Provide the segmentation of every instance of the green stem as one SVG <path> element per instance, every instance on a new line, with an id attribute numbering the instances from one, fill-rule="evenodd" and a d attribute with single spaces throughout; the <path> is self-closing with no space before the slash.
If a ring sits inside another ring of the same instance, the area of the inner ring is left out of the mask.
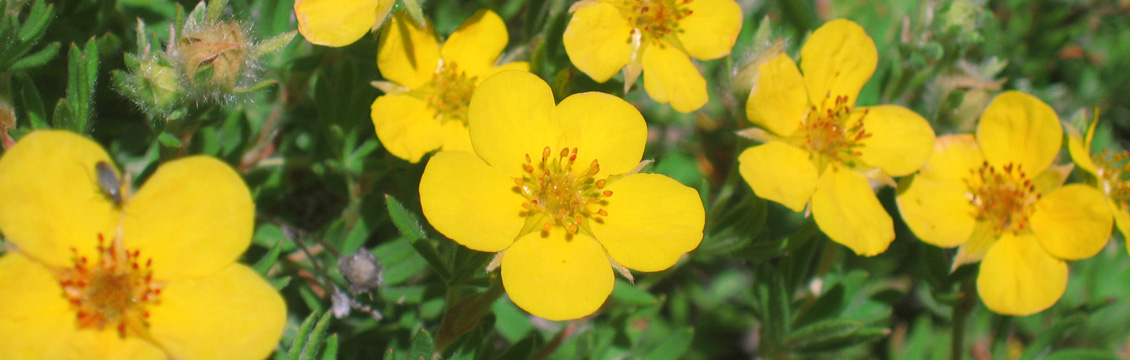
<path id="1" fill-rule="evenodd" d="M 959 360 L 963 358 L 964 348 L 964 331 L 966 326 L 966 322 L 974 306 L 974 296 L 975 292 L 974 283 L 975 277 L 968 277 L 961 282 L 960 301 L 954 308 L 953 318 L 951 346 L 951 359 L 955 360 Z"/>

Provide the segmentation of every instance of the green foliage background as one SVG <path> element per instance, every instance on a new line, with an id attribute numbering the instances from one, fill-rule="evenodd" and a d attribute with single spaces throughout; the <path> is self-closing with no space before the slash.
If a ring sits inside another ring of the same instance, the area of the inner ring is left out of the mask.
<path id="1" fill-rule="evenodd" d="M 794 58 L 807 34 L 829 19 L 848 18 L 860 23 L 878 44 L 879 68 L 860 96 L 859 104 L 901 104 L 928 118 L 938 134 L 970 132 L 984 106 L 999 90 L 1018 89 L 1035 95 L 1051 105 L 1065 122 L 1081 110 L 1102 112 L 1097 146 L 1122 150 L 1130 131 L 1130 2 L 1101 0 L 817 1 L 740 0 L 745 22 L 731 57 L 698 63 L 709 84 L 711 101 L 696 113 L 682 114 L 650 101 L 639 86 L 624 95 L 621 75 L 599 85 L 571 66 L 560 42 L 571 3 L 563 0 L 426 1 L 422 9 L 441 35 L 449 34 L 479 8 L 493 9 L 508 23 L 511 40 L 505 56 L 530 61 L 533 72 L 549 82 L 559 100 L 572 93 L 596 90 L 623 96 L 641 110 L 651 129 L 645 157 L 657 160 L 647 171 L 665 174 L 701 191 L 708 215 L 703 244 L 669 271 L 637 275 L 635 285 L 619 279 L 610 300 L 593 317 L 558 323 L 532 318 L 502 295 L 497 274 L 482 271 L 492 256 L 464 249 L 435 232 L 420 216 L 417 186 L 425 163 L 410 164 L 387 153 L 374 135 L 368 107 L 380 93 L 369 82 L 383 79 L 375 64 L 377 39 L 374 33 L 343 49 L 314 46 L 299 37 L 261 59 L 255 80 L 277 80 L 277 84 L 242 94 L 207 97 L 184 104 L 182 113 L 154 116 L 125 97 L 112 78 L 129 67 L 125 54 L 141 54 L 147 39 L 158 50 L 167 43 L 178 13 L 192 11 L 196 2 L 164 0 L 64 0 L 45 2 L 3 1 L 6 20 L 19 24 L 0 33 L 0 113 L 15 120 L 14 138 L 40 127 L 68 128 L 94 137 L 139 184 L 163 161 L 190 154 L 217 156 L 241 172 L 253 192 L 258 218 L 253 247 L 243 257 L 280 289 L 289 304 L 289 324 L 274 359 L 419 359 L 437 355 L 445 359 L 720 359 L 727 358 L 932 359 L 958 358 L 1113 359 L 1130 357 L 1130 265 L 1123 241 L 1114 240 L 1096 257 L 1072 263 L 1067 294 L 1049 310 L 1027 317 L 996 316 L 981 305 L 972 286 L 976 265 L 950 270 L 953 252 L 922 243 L 899 221 L 892 188 L 881 189 L 878 196 L 896 220 L 897 238 L 886 253 L 872 258 L 859 258 L 820 234 L 811 219 L 755 197 L 736 171 L 736 155 L 752 143 L 733 134 L 749 125 L 744 118 L 745 89 L 733 76 L 773 40 L 781 37 Z M 261 41 L 296 29 L 291 0 L 231 0 L 225 14 Z M 358 307 L 342 319 L 331 315 L 333 289 L 350 285 L 338 269 L 339 260 L 364 248 L 383 266 L 383 286 L 351 297 Z M 169 127 L 170 117 L 191 127 Z M 377 320 L 362 306 L 384 315 Z"/>

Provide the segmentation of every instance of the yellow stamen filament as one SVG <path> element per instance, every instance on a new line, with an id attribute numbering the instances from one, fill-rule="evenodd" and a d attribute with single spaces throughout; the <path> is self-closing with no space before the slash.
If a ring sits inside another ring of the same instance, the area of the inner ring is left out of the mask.
<path id="1" fill-rule="evenodd" d="M 631 35 L 638 31 L 642 32 L 645 37 L 658 40 L 670 35 L 683 32 L 679 27 L 679 21 L 693 14 L 692 10 L 686 9 L 692 0 L 625 0 L 615 3 L 621 11 L 633 26 Z M 663 46 L 663 42 L 658 42 L 659 46 Z"/>
<path id="2" fill-rule="evenodd" d="M 1036 202 L 1041 198 L 1041 194 L 1037 193 L 1030 179 L 1019 164 L 1006 164 L 999 170 L 985 162 L 981 167 L 975 170 L 971 170 L 966 182 L 969 189 L 968 198 L 977 210 L 976 219 L 991 222 L 994 226 L 994 230 L 1001 232 L 1010 231 L 1015 233 L 1023 231 L 1029 228 L 1029 221 Z"/>
<path id="3" fill-rule="evenodd" d="M 1130 160 L 1130 153 L 1124 151 L 1112 154 L 1108 149 L 1104 149 L 1101 155 L 1094 157 L 1099 183 L 1099 188 L 1113 201 L 1122 209 L 1127 209 L 1130 205 Z"/>
<path id="4" fill-rule="evenodd" d="M 59 283 L 65 296 L 77 313 L 77 326 L 81 329 L 103 329 L 107 327 L 114 328 L 122 338 L 130 334 L 143 336 L 147 336 L 149 312 L 146 307 L 157 302 L 163 285 L 152 280 L 151 258 L 142 263 L 140 250 L 129 251 L 122 246 L 120 239 L 116 239 L 107 246 L 102 235 L 98 234 L 99 243 L 97 247 L 99 258 L 97 264 L 91 264 L 87 257 L 79 255 L 77 249 L 71 247 L 73 266 L 58 271 Z"/>
<path id="5" fill-rule="evenodd" d="M 522 167 L 525 173 L 523 177 L 513 179 L 517 189 L 528 201 L 522 204 L 526 217 L 544 213 L 549 219 L 542 224 L 542 231 L 549 232 L 555 224 L 562 226 L 570 233 L 575 233 L 587 227 L 585 221 L 599 216 L 604 217 L 609 215 L 605 209 L 590 210 L 590 206 L 604 204 L 613 192 L 603 189 L 608 180 L 595 178 L 600 171 L 599 161 L 594 159 L 584 171 L 575 172 L 573 168 L 577 158 L 578 148 L 563 148 L 554 158 L 552 149 L 548 146 L 543 149 L 540 161 L 535 164 L 528 153 L 525 157 L 525 162 Z"/>

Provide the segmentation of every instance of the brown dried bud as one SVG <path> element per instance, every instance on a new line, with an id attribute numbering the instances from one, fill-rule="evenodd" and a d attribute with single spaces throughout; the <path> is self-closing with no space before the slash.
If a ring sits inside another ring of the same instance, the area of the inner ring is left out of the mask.
<path id="1" fill-rule="evenodd" d="M 384 283 L 381 277 L 382 270 L 382 266 L 377 263 L 373 254 L 364 249 L 362 249 L 356 253 L 340 258 L 338 264 L 339 270 L 349 282 L 349 293 L 356 294 L 372 291 Z"/>

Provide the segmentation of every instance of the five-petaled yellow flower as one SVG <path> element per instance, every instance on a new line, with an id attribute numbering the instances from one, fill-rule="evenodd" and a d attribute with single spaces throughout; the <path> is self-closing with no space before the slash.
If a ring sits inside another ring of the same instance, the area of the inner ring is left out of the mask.
<path id="1" fill-rule="evenodd" d="M 381 26 L 394 4 L 395 0 L 295 0 L 294 5 L 294 10 L 298 25 L 299 32 L 311 43 L 325 46 L 338 47 L 349 45 L 361 38 L 366 33 Z"/>
<path id="2" fill-rule="evenodd" d="M 912 231 L 925 242 L 942 247 L 960 246 L 953 266 L 981 260 L 976 289 L 989 310 L 1008 315 L 1025 315 L 1042 311 L 1056 302 L 1064 293 L 1068 276 L 1066 261 L 1091 257 L 1102 249 L 1110 234 L 1112 217 L 1103 195 L 1092 187 L 1080 184 L 1061 186 L 1066 178 L 1065 169 L 1051 166 L 1061 147 L 1063 134 L 1057 115 L 1048 105 L 1028 94 L 1011 91 L 997 96 L 982 114 L 975 135 L 949 135 L 938 138 L 933 155 L 917 175 L 902 179 L 897 203 L 904 220 Z"/>
<path id="3" fill-rule="evenodd" d="M 498 66 L 493 65 L 508 43 L 508 33 L 501 17 L 488 10 L 481 10 L 464 22 L 440 48 L 432 31 L 419 26 L 410 19 L 405 11 L 398 11 L 387 26 L 382 30 L 378 52 L 378 67 L 385 78 L 391 81 L 377 84 L 386 94 L 378 97 L 371 106 L 371 117 L 379 140 L 391 154 L 414 163 L 425 154 L 436 149 L 472 151 L 467 129 L 467 108 L 476 86 L 492 74 L 504 70 L 528 71 L 529 65 L 525 62 L 513 62 Z"/>
<path id="4" fill-rule="evenodd" d="M 1125 238 L 1130 237 L 1130 160 L 1130 152 L 1124 151 L 1113 153 L 1106 149 L 1101 153 L 1091 153 L 1091 146 L 1098 121 L 1098 113 L 1095 118 L 1087 127 L 1087 131 L 1085 135 L 1081 133 L 1071 125 L 1067 124 L 1069 152 L 1075 163 L 1081 169 L 1094 176 L 1097 188 L 1106 195 L 1109 207 L 1113 213 L 1116 226 Z"/>
<path id="5" fill-rule="evenodd" d="M 742 19 L 741 7 L 733 0 L 582 0 L 571 8 L 574 13 L 564 33 L 563 44 L 571 61 L 579 70 L 598 82 L 605 82 L 623 68 L 625 76 L 625 92 L 633 85 L 642 71 L 645 91 L 658 103 L 669 103 L 676 111 L 687 113 L 701 108 L 708 100 L 706 82 L 690 59 L 709 60 L 720 58 L 729 54 L 741 29 Z"/>
<path id="6" fill-rule="evenodd" d="M 664 175 L 638 173 L 648 130 L 640 112 L 622 99 L 607 94 L 591 92 L 571 95 L 555 106 L 551 88 L 542 80 L 529 72 L 505 71 L 484 81 L 470 104 L 470 135 L 474 152 L 441 152 L 430 158 L 420 183 L 420 199 L 425 217 L 440 233 L 473 250 L 499 253 L 503 286 L 514 303 L 532 314 L 552 320 L 573 319 L 589 315 L 599 308 L 610 294 L 614 283 L 613 267 L 648 272 L 666 270 L 701 242 L 705 214 L 698 192 Z"/>
<path id="7" fill-rule="evenodd" d="M 26 136 L 0 158 L 0 230 L 12 248 L 0 261 L 0 359 L 262 359 L 272 352 L 281 336 L 287 313 L 282 297 L 252 269 L 236 261 L 250 243 L 254 218 L 252 198 L 244 182 L 229 166 L 209 157 L 190 157 L 161 166 L 134 197 L 116 203 L 99 185 L 105 176 L 116 176 L 108 156 L 97 144 L 73 133 L 61 131 L 37 131 Z"/>
<path id="8" fill-rule="evenodd" d="M 758 196 L 780 203 L 794 211 L 803 211 L 807 205 L 820 229 L 833 240 L 850 248 L 857 254 L 871 256 L 884 252 L 894 238 L 893 222 L 876 197 L 868 180 L 877 180 L 893 186 L 890 176 L 905 176 L 917 171 L 930 155 L 935 136 L 927 121 L 908 109 L 893 105 L 854 107 L 856 97 L 877 66 L 877 51 L 872 40 L 859 25 L 848 20 L 835 20 L 824 25 L 811 34 L 801 51 L 801 73 L 792 59 L 784 54 L 769 56 L 759 62 L 757 80 L 746 106 L 747 119 L 762 129 L 745 130 L 743 134 L 765 143 L 745 150 L 739 157 L 739 171 Z"/>

